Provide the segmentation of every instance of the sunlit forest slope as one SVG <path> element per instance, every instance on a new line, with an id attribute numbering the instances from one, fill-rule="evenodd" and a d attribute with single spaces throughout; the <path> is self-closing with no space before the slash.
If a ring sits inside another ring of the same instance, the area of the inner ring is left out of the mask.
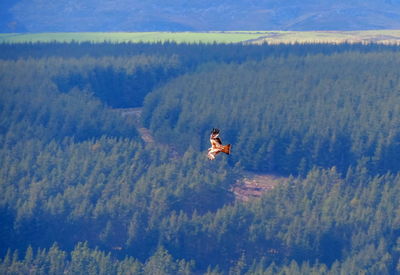
<path id="1" fill-rule="evenodd" d="M 145 122 L 157 137 L 166 141 L 172 140 L 184 150 L 190 146 L 203 151 L 207 145 L 207 136 L 203 134 L 212 125 L 219 125 L 224 129 L 226 138 L 235 145 L 235 155 L 230 159 L 234 162 L 241 162 L 246 169 L 287 174 L 305 173 L 314 165 L 325 167 L 335 166 L 342 172 L 364 161 L 372 173 L 391 171 L 398 171 L 400 167 L 400 137 L 398 131 L 400 124 L 400 76 L 398 66 L 400 61 L 398 53 L 369 53 L 363 54 L 346 52 L 327 56 L 316 55 L 306 56 L 271 57 L 259 62 L 250 61 L 242 64 L 210 65 L 201 69 L 198 73 L 184 76 L 169 83 L 147 97 L 144 112 Z"/>
<path id="2" fill-rule="evenodd" d="M 0 44 L 0 274 L 364 274 L 397 274 L 400 270 L 400 121 L 400 47 L 371 44 L 316 44 L 270 45 L 143 43 L 38 43 Z M 259 198 L 245 202 L 235 201 L 231 188 L 249 171 L 284 176 L 287 180 Z M 206 158 L 209 133 L 212 127 L 220 127 L 222 142 L 232 144 L 232 155 L 218 155 L 214 162 Z M 139 127 L 148 128 L 156 141 L 149 143 L 141 139 Z M 141 113 L 141 118 L 129 114 L 132 109 Z"/>

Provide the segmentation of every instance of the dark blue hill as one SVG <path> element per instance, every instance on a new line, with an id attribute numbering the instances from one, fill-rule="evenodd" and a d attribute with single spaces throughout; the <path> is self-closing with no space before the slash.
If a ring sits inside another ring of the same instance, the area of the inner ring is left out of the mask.
<path id="1" fill-rule="evenodd" d="M 70 31 L 74 32 L 93 31 L 197 31 L 220 30 L 354 30 L 377 29 L 400 29 L 400 2 L 391 0 L 370 0 L 366 1 L 354 0 L 347 1 L 341 0 L 336 1 L 296 0 L 283 1 L 271 0 L 263 0 L 259 1 L 249 0 L 217 1 L 201 0 L 187 1 L 177 0 L 165 2 L 160 0 L 143 1 L 133 0 L 122 0 L 112 1 L 102 0 L 94 1 L 62 0 L 58 1 L 44 0 L 7 0 L 0 2 L 0 32 L 59 32 Z"/>

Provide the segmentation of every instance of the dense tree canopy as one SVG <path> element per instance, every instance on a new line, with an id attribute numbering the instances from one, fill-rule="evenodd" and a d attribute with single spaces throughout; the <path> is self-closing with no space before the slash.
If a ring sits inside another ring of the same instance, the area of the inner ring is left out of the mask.
<path id="1" fill-rule="evenodd" d="M 400 271 L 400 209 L 396 199 L 400 196 L 399 154 L 400 78 L 398 48 L 373 45 L 283 45 L 279 46 L 143 44 L 49 44 L 0 45 L 10 55 L 6 58 L 0 50 L 0 211 L 0 274 L 28 273 L 37 274 L 251 274 L 395 274 Z M 245 170 L 286 175 L 288 180 L 257 199 L 247 202 L 235 201 L 231 189 Z M 221 156 L 211 163 L 205 156 L 211 127 L 220 127 L 223 143 L 232 143 L 233 155 Z M 155 137 L 155 142 L 144 142 L 137 129 L 145 125 Z M 125 107 L 142 107 L 142 123 Z"/>
<path id="2" fill-rule="evenodd" d="M 345 172 L 349 166 L 355 166 L 360 162 L 366 162 L 371 173 L 383 173 L 388 170 L 396 172 L 400 169 L 399 127 L 400 123 L 400 75 L 398 55 L 393 53 L 372 53 L 362 54 L 350 52 L 327 56 L 315 55 L 303 57 L 269 58 L 259 62 L 248 62 L 241 65 L 211 65 L 194 74 L 184 76 L 171 82 L 149 95 L 144 106 L 144 121 L 160 140 L 173 140 L 182 147 L 192 146 L 203 150 L 208 142 L 206 133 L 211 125 L 219 125 L 225 132 L 224 137 L 234 144 L 236 153 L 232 161 L 241 161 L 247 169 L 288 174 L 302 173 L 315 165 L 325 167 L 337 166 L 341 172 Z"/>

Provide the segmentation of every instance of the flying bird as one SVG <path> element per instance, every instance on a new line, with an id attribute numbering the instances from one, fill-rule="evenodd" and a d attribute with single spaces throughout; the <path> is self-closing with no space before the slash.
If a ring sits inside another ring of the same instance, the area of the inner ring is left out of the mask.
<path id="1" fill-rule="evenodd" d="M 219 135 L 220 130 L 215 128 L 213 128 L 211 132 L 210 139 L 211 146 L 208 150 L 208 154 L 207 156 L 210 160 L 214 160 L 216 155 L 220 153 L 221 152 L 225 153 L 229 155 L 231 146 L 230 144 L 226 145 L 222 145 L 221 139 L 218 137 Z"/>

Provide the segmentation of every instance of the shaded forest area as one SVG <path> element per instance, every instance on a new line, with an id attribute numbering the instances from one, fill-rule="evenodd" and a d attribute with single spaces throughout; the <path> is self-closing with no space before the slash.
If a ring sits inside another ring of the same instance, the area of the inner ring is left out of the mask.
<path id="1" fill-rule="evenodd" d="M 369 274 L 395 274 L 400 271 L 400 207 L 397 202 L 400 192 L 400 127 L 400 76 L 398 48 L 393 46 L 348 44 L 336 45 L 247 45 L 130 44 L 51 43 L 47 44 L 0 44 L 0 173 L 0 273 L 70 274 L 354 274 L 365 272 Z M 257 199 L 246 202 L 235 201 L 230 189 L 246 170 L 290 176 L 287 181 Z M 223 143 L 233 143 L 233 154 L 210 163 L 205 156 L 211 127 L 221 127 Z M 143 107 L 143 124 L 151 130 L 157 142 L 146 144 L 141 140 L 132 117 L 120 115 L 114 108 Z M 171 153 L 170 148 L 177 150 L 180 156 Z"/>

